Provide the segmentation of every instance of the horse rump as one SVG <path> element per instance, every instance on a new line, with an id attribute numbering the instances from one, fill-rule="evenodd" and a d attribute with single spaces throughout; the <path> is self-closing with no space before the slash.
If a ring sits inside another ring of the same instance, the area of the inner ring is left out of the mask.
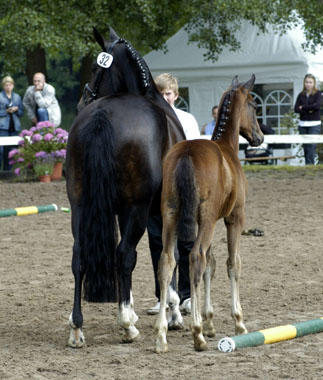
<path id="1" fill-rule="evenodd" d="M 114 137 L 113 129 L 108 114 L 104 109 L 96 109 L 90 116 L 89 120 L 80 133 L 80 142 L 83 148 L 82 198 L 81 205 L 80 235 L 81 259 L 81 267 L 84 273 L 84 298 L 90 302 L 116 302 L 118 298 L 118 277 L 116 253 L 117 237 L 117 229 L 115 213 L 117 194 Z"/>
<path id="2" fill-rule="evenodd" d="M 191 241 L 195 239 L 196 235 L 197 200 L 197 193 L 194 169 L 192 158 L 188 155 L 184 155 L 180 157 L 175 170 L 175 182 L 178 201 L 178 239 L 182 241 Z"/>

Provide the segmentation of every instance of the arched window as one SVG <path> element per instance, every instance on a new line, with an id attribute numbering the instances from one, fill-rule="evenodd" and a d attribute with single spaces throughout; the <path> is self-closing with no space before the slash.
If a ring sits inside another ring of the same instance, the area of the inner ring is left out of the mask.
<path id="1" fill-rule="evenodd" d="M 277 134 L 283 134 L 288 132 L 286 127 L 281 127 L 281 120 L 286 113 L 290 112 L 292 105 L 292 99 L 291 95 L 287 92 L 283 90 L 275 90 L 270 92 L 264 100 L 263 119 L 264 124 L 274 129 Z"/>
<path id="2" fill-rule="evenodd" d="M 264 105 L 263 100 L 259 95 L 254 92 L 251 92 L 251 94 L 253 97 L 253 98 L 257 104 L 257 107 L 256 112 L 257 118 L 259 122 L 265 122 L 263 121 L 264 109 Z"/>
<path id="3" fill-rule="evenodd" d="M 188 102 L 183 98 L 185 97 L 178 96 L 178 97 L 175 102 L 175 107 L 187 112 L 189 112 L 189 106 Z"/>

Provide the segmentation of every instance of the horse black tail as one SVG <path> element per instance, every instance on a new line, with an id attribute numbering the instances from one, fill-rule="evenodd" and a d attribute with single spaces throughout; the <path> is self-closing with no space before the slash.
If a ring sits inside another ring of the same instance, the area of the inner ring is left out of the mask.
<path id="1" fill-rule="evenodd" d="M 178 239 L 184 241 L 191 241 L 195 240 L 196 234 L 197 202 L 197 193 L 193 163 L 191 157 L 188 155 L 183 155 L 178 162 L 175 171 L 175 181 L 178 198 L 179 213 L 178 230 Z"/>
<path id="2" fill-rule="evenodd" d="M 106 111 L 98 108 L 91 116 L 89 121 L 80 134 L 80 141 L 84 151 L 83 162 L 81 215 L 80 230 L 81 262 L 81 267 L 84 273 L 84 296 L 87 301 L 94 302 L 116 302 L 118 298 L 118 280 L 116 255 L 117 233 L 117 228 L 115 214 L 115 207 L 117 195 L 116 172 L 114 152 L 114 133 Z"/>

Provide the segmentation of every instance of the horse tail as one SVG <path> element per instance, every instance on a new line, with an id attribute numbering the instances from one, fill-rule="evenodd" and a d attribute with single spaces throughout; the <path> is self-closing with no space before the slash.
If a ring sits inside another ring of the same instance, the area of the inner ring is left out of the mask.
<path id="1" fill-rule="evenodd" d="M 80 228 L 81 266 L 84 276 L 84 298 L 91 302 L 116 302 L 118 298 L 118 282 L 116 252 L 117 236 L 117 228 L 115 214 L 115 209 L 117 194 L 114 136 L 112 125 L 105 110 L 97 109 L 92 114 L 88 122 L 84 127 L 80 135 L 80 141 L 84 151 L 83 162 L 81 215 Z"/>
<path id="2" fill-rule="evenodd" d="M 179 160 L 175 169 L 175 182 L 178 199 L 179 218 L 178 219 L 178 240 L 189 241 L 195 240 L 196 234 L 197 201 L 197 193 L 195 177 L 194 166 L 191 157 L 188 155 L 184 155 Z"/>

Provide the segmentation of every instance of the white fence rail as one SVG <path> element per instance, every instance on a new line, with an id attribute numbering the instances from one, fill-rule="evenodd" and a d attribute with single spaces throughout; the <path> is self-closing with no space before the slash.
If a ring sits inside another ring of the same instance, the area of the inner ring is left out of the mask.
<path id="1" fill-rule="evenodd" d="M 323 135 L 302 135 L 295 134 L 291 135 L 265 135 L 264 138 L 265 138 L 264 142 L 270 144 L 304 144 L 308 143 L 310 144 L 314 143 L 316 144 L 323 143 Z M 10 136 L 8 137 L 0 137 L 0 146 L 18 145 L 18 143 L 22 138 L 18 136 Z M 239 136 L 239 144 L 248 144 L 247 140 L 246 140 L 241 136 Z M 204 139 L 210 139 L 212 135 L 202 135 L 201 138 Z"/>

